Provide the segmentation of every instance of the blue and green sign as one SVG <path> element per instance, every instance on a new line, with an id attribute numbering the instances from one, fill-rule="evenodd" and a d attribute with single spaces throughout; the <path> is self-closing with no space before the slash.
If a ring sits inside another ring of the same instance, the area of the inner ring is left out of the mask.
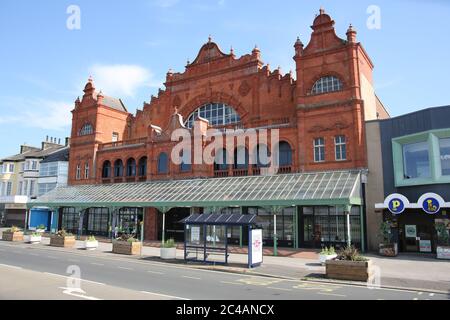
<path id="1" fill-rule="evenodd" d="M 437 214 L 444 203 L 444 201 L 439 195 L 431 193 L 427 193 L 420 198 L 418 203 L 424 211 L 428 214 Z"/>

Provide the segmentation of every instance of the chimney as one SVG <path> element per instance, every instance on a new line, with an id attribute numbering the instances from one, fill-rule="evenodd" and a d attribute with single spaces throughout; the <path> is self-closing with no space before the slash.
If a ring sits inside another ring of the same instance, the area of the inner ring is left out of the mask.
<path id="1" fill-rule="evenodd" d="M 71 138 L 67 137 L 65 139 L 65 145 L 66 147 L 70 146 L 70 139 Z"/>

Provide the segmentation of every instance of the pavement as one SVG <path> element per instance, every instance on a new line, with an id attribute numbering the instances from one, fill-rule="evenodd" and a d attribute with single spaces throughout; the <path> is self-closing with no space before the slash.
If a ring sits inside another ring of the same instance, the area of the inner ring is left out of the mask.
<path id="1" fill-rule="evenodd" d="M 259 276 L 290 280 L 306 280 L 317 283 L 340 284 L 359 286 L 367 286 L 366 283 L 326 279 L 325 274 L 325 267 L 319 264 L 317 260 L 317 255 L 308 250 L 283 257 L 277 256 L 264 256 L 263 264 L 259 268 L 247 269 L 247 254 L 230 253 L 228 265 L 215 264 L 184 263 L 184 250 L 177 250 L 177 261 L 167 261 L 159 259 L 160 249 L 156 247 L 144 246 L 141 256 L 121 256 L 125 259 L 146 261 L 203 270 L 209 270 L 253 276 Z M 450 294 L 450 289 L 450 261 L 438 260 L 432 255 L 411 255 L 401 254 L 395 258 L 383 257 L 372 254 L 364 254 L 370 258 L 379 271 L 379 285 L 384 288 L 413 290 L 423 292 Z M 37 245 L 19 244 L 24 246 L 43 247 L 52 250 L 74 251 L 78 253 L 108 257 L 118 257 L 111 253 L 113 244 L 106 242 L 100 242 L 97 251 L 87 252 L 81 249 L 83 245 L 82 241 L 77 241 L 75 249 L 66 249 L 49 247 L 49 238 L 43 238 L 43 243 Z"/>
<path id="2" fill-rule="evenodd" d="M 127 256 L 112 254 L 106 245 L 101 245 L 97 251 L 87 251 L 77 248 L 69 249 L 49 247 L 46 243 L 33 245 L 0 241 L 0 299 L 65 299 L 88 300 L 113 299 L 228 300 L 261 300 L 265 301 L 280 300 L 450 300 L 450 295 L 441 293 L 379 288 L 331 283 L 321 283 L 296 279 L 290 279 L 210 270 L 178 262 L 174 263 L 162 262 L 151 256 Z"/>

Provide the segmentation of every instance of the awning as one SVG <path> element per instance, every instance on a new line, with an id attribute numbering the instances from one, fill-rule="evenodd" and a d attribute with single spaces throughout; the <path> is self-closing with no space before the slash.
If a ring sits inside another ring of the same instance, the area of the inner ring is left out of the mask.
<path id="1" fill-rule="evenodd" d="M 83 185 L 60 187 L 28 203 L 28 207 L 40 206 L 57 207 L 77 207 L 81 208 L 98 207 L 150 207 L 161 208 L 184 207 L 216 207 L 239 206 L 282 206 L 305 205 L 358 205 L 362 204 L 360 192 L 360 171 L 330 171 L 328 172 L 300 173 L 276 175 L 193 179 L 183 180 L 152 181 L 136 183 L 128 183 Z"/>
<path id="2" fill-rule="evenodd" d="M 243 214 L 195 214 L 181 220 L 180 223 L 191 225 L 224 225 L 245 226 L 255 224 L 256 222 L 257 215 L 251 214 L 241 215 Z"/>

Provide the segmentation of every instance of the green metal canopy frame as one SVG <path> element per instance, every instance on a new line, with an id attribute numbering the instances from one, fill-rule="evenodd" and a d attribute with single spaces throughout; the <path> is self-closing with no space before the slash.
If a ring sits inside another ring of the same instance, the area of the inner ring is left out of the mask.
<path id="1" fill-rule="evenodd" d="M 338 205 L 349 206 L 362 204 L 360 192 L 360 171 L 330 171 L 328 172 L 300 173 L 277 175 L 194 179 L 182 180 L 155 181 L 132 183 L 83 185 L 60 187 L 28 203 L 28 208 L 43 206 L 50 207 L 75 207 L 79 208 L 102 207 L 149 207 L 162 208 L 185 207 L 210 207 L 251 206 L 270 207 L 275 208 L 300 205 Z"/>

